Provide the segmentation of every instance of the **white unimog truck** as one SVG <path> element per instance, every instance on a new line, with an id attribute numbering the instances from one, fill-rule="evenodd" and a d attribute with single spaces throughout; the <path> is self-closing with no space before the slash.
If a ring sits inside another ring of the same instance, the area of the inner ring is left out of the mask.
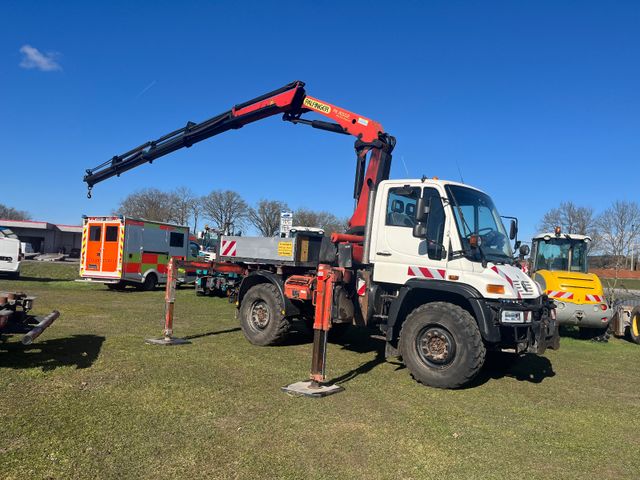
<path id="1" fill-rule="evenodd" d="M 336 266 L 341 274 L 333 286 L 330 320 L 333 324 L 377 325 L 387 338 L 387 355 L 400 355 L 415 379 L 431 386 L 453 388 L 468 384 L 482 367 L 487 350 L 509 349 L 519 353 L 531 352 L 541 354 L 549 347 L 557 349 L 559 344 L 552 303 L 543 295 L 534 281 L 513 264 L 513 256 L 508 236 L 490 197 L 477 189 L 455 182 L 426 179 L 422 180 L 390 180 L 381 182 L 373 199 L 369 260 L 366 265 L 354 261 L 349 235 L 334 235 L 332 240 L 303 232 L 289 239 L 221 236 L 218 257 L 221 268 L 230 263 L 241 266 L 243 279 L 236 293 L 239 317 L 244 334 L 250 342 L 259 345 L 275 344 L 284 339 L 294 318 L 306 317 L 317 322 L 319 264 Z"/>
<path id="2" fill-rule="evenodd" d="M 284 339 L 294 318 L 312 321 L 314 334 L 310 389 L 320 389 L 324 380 L 328 330 L 344 323 L 378 327 L 386 337 L 386 355 L 400 355 L 414 377 L 424 384 L 451 389 L 468 384 L 482 367 L 487 349 L 510 349 L 518 353 L 531 352 L 539 354 L 559 346 L 553 304 L 523 271 L 515 267 L 509 241 L 517 236 L 515 221 L 508 236 L 490 197 L 473 187 L 435 179 L 389 180 L 391 154 L 396 142 L 377 122 L 305 94 L 304 83 L 298 81 L 234 107 L 228 111 L 197 124 L 193 123 L 87 170 L 84 180 L 90 189 L 99 182 L 213 136 L 280 113 L 289 122 L 356 137 L 355 211 L 349 221 L 349 232 L 318 236 L 312 232 L 300 232 L 291 238 L 220 237 L 216 258 L 206 269 L 219 279 L 221 274 L 235 274 L 233 287 L 242 330 L 249 341 L 256 345 L 272 345 Z M 312 194 L 327 197 L 333 195 L 335 173 L 318 164 L 315 172 L 301 172 L 307 183 L 313 179 Z M 311 112 L 330 118 L 332 122 L 301 118 Z"/>

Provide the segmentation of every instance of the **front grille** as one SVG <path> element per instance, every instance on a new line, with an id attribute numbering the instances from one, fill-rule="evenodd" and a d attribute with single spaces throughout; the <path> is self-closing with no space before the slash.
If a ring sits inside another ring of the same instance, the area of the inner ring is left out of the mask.
<path id="1" fill-rule="evenodd" d="M 513 284 L 517 291 L 522 294 L 532 294 L 533 292 L 533 288 L 530 281 L 524 280 L 515 280 L 514 279 Z"/>

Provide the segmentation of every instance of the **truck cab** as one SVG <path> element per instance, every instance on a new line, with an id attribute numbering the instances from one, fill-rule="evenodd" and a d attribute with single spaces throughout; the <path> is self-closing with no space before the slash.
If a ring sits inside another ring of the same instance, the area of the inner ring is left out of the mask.
<path id="1" fill-rule="evenodd" d="M 533 237 L 531 259 L 531 273 L 535 281 L 546 294 L 556 302 L 557 319 L 560 325 L 570 325 L 579 326 L 582 336 L 595 336 L 603 334 L 607 329 L 613 314 L 606 301 L 601 282 L 597 275 L 588 272 L 587 255 L 591 238 L 584 235 L 562 233 L 561 228 L 557 227 L 553 233 L 543 233 Z"/>
<path id="2" fill-rule="evenodd" d="M 383 287 L 387 294 L 395 297 L 390 306 L 387 321 L 387 337 L 391 345 L 400 336 L 401 324 L 415 307 L 430 302 L 444 302 L 462 308 L 475 318 L 485 345 L 490 349 L 514 349 L 518 352 L 543 352 L 547 346 L 558 347 L 556 328 L 551 304 L 535 282 L 514 264 L 510 240 L 515 239 L 514 225 L 508 234 L 490 197 L 482 191 L 460 183 L 435 179 L 382 181 L 378 188 L 371 237 L 370 259 L 373 266 L 373 281 Z M 447 351 L 454 350 L 453 338 L 446 334 L 440 336 Z M 425 328 L 420 343 L 434 333 L 439 335 L 443 330 Z"/>

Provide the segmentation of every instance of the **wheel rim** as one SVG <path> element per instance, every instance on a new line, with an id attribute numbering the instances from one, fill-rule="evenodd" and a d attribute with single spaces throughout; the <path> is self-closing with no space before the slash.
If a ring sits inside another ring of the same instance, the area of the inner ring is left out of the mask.
<path id="1" fill-rule="evenodd" d="M 441 326 L 431 325 L 424 328 L 420 331 L 416 338 L 416 348 L 419 358 L 426 364 L 433 367 L 443 368 L 450 364 L 455 357 L 456 351 L 456 344 L 454 339 L 450 332 Z"/>
<path id="2" fill-rule="evenodd" d="M 640 328 L 639 323 L 640 325 L 640 315 L 636 314 L 633 319 L 632 323 L 632 327 L 633 335 L 637 338 L 640 334 Z"/>
<path id="3" fill-rule="evenodd" d="M 270 319 L 270 312 L 267 304 L 262 300 L 256 300 L 251 306 L 249 317 L 250 323 L 253 329 L 258 330 L 264 330 L 269 323 Z"/>

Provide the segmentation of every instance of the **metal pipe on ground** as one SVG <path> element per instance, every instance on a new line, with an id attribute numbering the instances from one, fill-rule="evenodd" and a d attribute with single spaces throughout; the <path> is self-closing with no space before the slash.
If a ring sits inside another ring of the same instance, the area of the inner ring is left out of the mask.
<path id="1" fill-rule="evenodd" d="M 60 316 L 60 311 L 54 310 L 43 318 L 34 328 L 27 333 L 25 335 L 21 340 L 23 345 L 28 345 L 32 344 L 34 340 L 38 337 Z"/>

